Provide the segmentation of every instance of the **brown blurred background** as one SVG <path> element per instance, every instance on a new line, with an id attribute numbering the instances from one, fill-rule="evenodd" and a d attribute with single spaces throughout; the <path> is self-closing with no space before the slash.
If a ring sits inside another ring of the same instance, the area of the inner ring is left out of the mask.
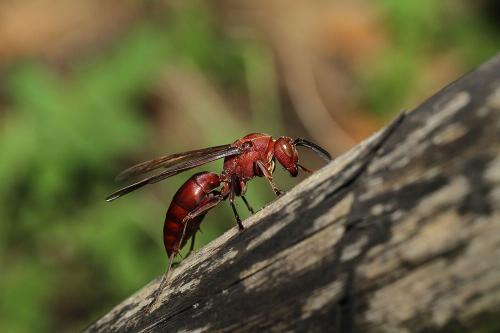
<path id="1" fill-rule="evenodd" d="M 183 174 L 107 205 L 102 199 L 120 185 L 113 182 L 116 172 L 136 162 L 169 153 L 228 143 L 251 132 L 310 138 L 337 156 L 378 129 L 402 109 L 412 109 L 437 90 L 494 55 L 500 47 L 500 7 L 497 1 L 435 0 L 322 1 L 318 0 L 222 1 L 125 1 L 1 0 L 0 5 L 0 332 L 67 332 L 81 330 L 127 296 L 164 271 L 167 262 L 161 239 L 163 216 L 174 192 L 191 174 Z M 223 204 L 205 217 L 197 249 L 234 224 L 231 210 Z M 249 199 L 255 207 L 261 207 L 274 198 L 266 182 L 258 179 L 249 183 Z M 287 190 L 303 178 L 291 179 L 279 169 L 276 182 Z M 315 155 L 302 152 L 303 165 L 318 168 L 322 164 Z M 202 169 L 221 171 L 221 161 Z"/>

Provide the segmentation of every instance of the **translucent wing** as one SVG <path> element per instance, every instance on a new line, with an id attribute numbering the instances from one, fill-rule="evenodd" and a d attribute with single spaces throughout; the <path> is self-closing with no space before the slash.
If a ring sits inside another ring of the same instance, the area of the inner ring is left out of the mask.
<path id="1" fill-rule="evenodd" d="M 185 171 L 228 156 L 238 155 L 242 152 L 240 148 L 228 145 L 225 149 L 209 153 L 205 153 L 197 157 L 197 154 L 182 159 L 181 161 L 177 160 L 173 163 L 167 165 L 171 165 L 167 169 L 156 175 L 151 176 L 121 189 L 113 193 L 105 199 L 107 201 L 111 201 L 142 187 L 146 185 L 155 183 Z M 158 167 L 154 167 L 152 170 Z"/>
<path id="2" fill-rule="evenodd" d="M 133 166 L 121 172 L 116 178 L 118 180 L 123 180 L 142 174 L 146 173 L 159 168 L 168 168 L 181 163 L 185 161 L 220 152 L 224 151 L 230 148 L 232 145 L 228 144 L 224 145 L 201 149 L 178 153 L 166 156 L 163 156 L 157 159 L 146 161 Z"/>

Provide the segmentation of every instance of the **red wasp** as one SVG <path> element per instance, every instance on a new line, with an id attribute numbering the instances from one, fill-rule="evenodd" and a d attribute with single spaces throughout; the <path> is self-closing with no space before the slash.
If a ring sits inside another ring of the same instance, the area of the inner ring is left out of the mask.
<path id="1" fill-rule="evenodd" d="M 283 193 L 275 186 L 272 176 L 275 169 L 275 159 L 294 177 L 298 176 L 299 168 L 307 172 L 312 172 L 300 164 L 296 147 L 303 146 L 311 149 L 327 162 L 331 160 L 330 154 L 325 150 L 312 142 L 299 138 L 295 140 L 289 137 L 281 137 L 274 140 L 270 135 L 259 133 L 252 133 L 230 144 L 169 155 L 135 165 L 125 170 L 118 175 L 117 179 L 121 180 L 149 172 L 156 169 L 163 168 L 162 172 L 139 181 L 117 191 L 107 197 L 105 201 L 111 201 L 142 187 L 148 184 L 152 184 L 185 171 L 219 159 L 224 158 L 223 170 L 220 175 L 208 172 L 197 173 L 187 180 L 176 193 L 168 209 L 164 224 L 164 245 L 169 258 L 169 265 L 153 298 L 148 307 L 152 306 L 167 282 L 167 278 L 174 258 L 191 237 L 190 254 L 194 246 L 195 236 L 206 213 L 222 201 L 228 199 L 240 230 L 244 228 L 234 203 L 235 197 L 240 196 L 252 214 L 253 210 L 244 196 L 247 182 L 257 176 L 266 178 L 276 195 Z"/>

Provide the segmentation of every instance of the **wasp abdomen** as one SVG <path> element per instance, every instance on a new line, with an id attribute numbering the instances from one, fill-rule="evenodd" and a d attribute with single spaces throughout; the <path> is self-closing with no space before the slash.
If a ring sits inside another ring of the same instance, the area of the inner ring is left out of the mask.
<path id="1" fill-rule="evenodd" d="M 164 226 L 164 244 L 168 255 L 178 252 L 180 248 L 182 248 L 189 238 L 191 238 L 198 229 L 201 222 L 206 214 L 199 215 L 187 221 L 186 230 L 183 238 L 181 241 L 184 225 L 183 227 L 182 222 L 186 216 L 204 204 L 212 198 L 214 190 L 220 186 L 220 180 L 218 174 L 207 172 L 202 172 L 194 175 L 185 182 L 176 193 L 167 211 Z"/>

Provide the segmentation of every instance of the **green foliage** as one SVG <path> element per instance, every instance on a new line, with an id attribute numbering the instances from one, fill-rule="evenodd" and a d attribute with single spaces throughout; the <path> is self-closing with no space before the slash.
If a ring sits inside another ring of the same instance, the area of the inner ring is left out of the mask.
<path id="1" fill-rule="evenodd" d="M 176 59 L 202 68 L 209 75 L 218 81 L 229 84 L 241 84 L 243 79 L 243 66 L 240 47 L 238 42 L 234 41 L 229 41 L 217 31 L 213 16 L 201 1 L 191 1 L 180 7 L 172 14 L 174 22 L 170 30 L 171 36 L 170 45 L 174 45 L 178 56 Z"/>
<path id="2" fill-rule="evenodd" d="M 368 109 L 379 115 L 385 116 L 393 114 L 412 106 L 403 104 L 411 97 L 412 90 L 418 82 L 422 80 L 422 69 L 431 63 L 436 53 L 451 53 L 462 62 L 463 71 L 473 68 L 492 56 L 497 52 L 500 45 L 500 38 L 492 26 L 488 25 L 472 5 L 462 1 L 439 1 L 429 0 L 413 1 L 379 0 L 378 3 L 384 14 L 391 36 L 390 44 L 376 59 L 373 63 L 368 64 L 361 69 L 360 76 L 362 85 L 361 96 Z"/>

